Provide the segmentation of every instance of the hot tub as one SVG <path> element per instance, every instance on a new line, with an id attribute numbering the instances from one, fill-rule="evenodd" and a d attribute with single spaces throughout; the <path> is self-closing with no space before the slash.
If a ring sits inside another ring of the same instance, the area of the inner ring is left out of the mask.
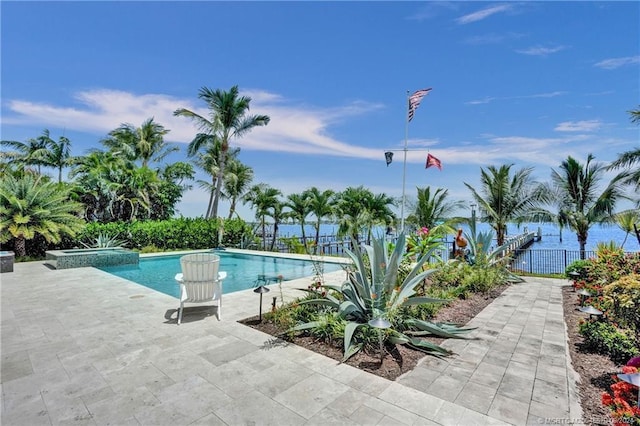
<path id="1" fill-rule="evenodd" d="M 120 247 L 114 247 L 112 248 L 69 249 L 67 250 L 56 250 L 46 251 L 46 256 L 45 263 L 57 269 L 65 269 L 83 267 L 97 267 L 136 264 L 139 264 L 139 253 Z"/>

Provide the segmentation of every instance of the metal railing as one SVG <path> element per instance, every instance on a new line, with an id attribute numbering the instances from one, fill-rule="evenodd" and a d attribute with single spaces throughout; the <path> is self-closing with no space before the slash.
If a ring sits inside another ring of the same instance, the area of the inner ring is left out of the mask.
<path id="1" fill-rule="evenodd" d="M 537 274 L 564 274 L 568 265 L 577 260 L 595 257 L 596 252 L 591 250 L 582 252 L 578 250 L 554 249 L 537 249 L 525 248 L 534 240 L 533 232 L 512 237 L 513 246 L 508 251 L 511 258 L 509 266 L 514 273 Z M 345 249 L 350 248 L 351 242 L 347 239 L 340 240 L 334 236 L 322 235 L 319 241 L 319 254 L 330 256 L 345 256 Z M 436 253 L 440 259 L 446 262 L 452 258 L 453 242 L 443 242 L 444 247 Z M 288 252 L 288 246 L 278 241 L 275 249 L 281 252 Z M 307 237 L 308 242 L 313 242 L 311 238 Z"/>
<path id="2" fill-rule="evenodd" d="M 532 274 L 563 274 L 569 264 L 577 260 L 595 257 L 596 252 L 588 250 L 583 252 L 579 250 L 551 249 L 518 249 L 513 252 L 510 265 L 513 272 L 518 273 L 518 272 Z"/>

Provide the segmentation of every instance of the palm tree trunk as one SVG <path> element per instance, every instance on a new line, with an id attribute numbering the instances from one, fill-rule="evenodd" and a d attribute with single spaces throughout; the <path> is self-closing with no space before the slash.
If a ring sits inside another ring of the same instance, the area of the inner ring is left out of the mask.
<path id="1" fill-rule="evenodd" d="M 586 238 L 579 236 L 578 239 L 580 250 L 580 259 L 583 260 L 586 258 L 586 250 L 585 252 L 586 246 Z"/>
<path id="2" fill-rule="evenodd" d="M 228 218 L 229 220 L 232 219 L 233 213 L 235 212 L 236 206 L 236 201 L 237 201 L 235 197 L 234 196 L 231 200 L 230 208 Z"/>
<path id="3" fill-rule="evenodd" d="M 274 221 L 274 230 L 271 243 L 270 246 L 270 251 L 274 251 L 275 244 L 277 236 L 278 230 L 278 221 Z"/>
<path id="4" fill-rule="evenodd" d="M 314 254 L 318 254 L 318 247 L 319 241 L 320 227 L 321 223 L 319 218 L 315 228 L 316 230 L 315 241 L 314 250 Z"/>
<path id="5" fill-rule="evenodd" d="M 210 196 L 208 206 L 206 211 L 205 218 L 208 219 L 211 217 L 212 205 L 213 205 L 214 191 L 212 191 L 214 190 L 210 191 Z M 215 178 L 212 178 L 212 185 L 213 187 L 216 183 Z"/>
<path id="6" fill-rule="evenodd" d="M 26 256 L 26 241 L 24 237 L 25 236 L 19 236 L 17 237 L 16 237 L 14 246 L 16 257 L 22 257 Z"/>
<path id="7" fill-rule="evenodd" d="M 263 215 L 261 220 L 262 224 L 262 241 L 263 251 L 266 251 L 266 237 L 265 220 L 265 216 Z"/>
<path id="8" fill-rule="evenodd" d="M 221 191 L 226 162 L 226 157 L 227 153 L 225 149 L 222 149 L 220 157 L 220 160 L 218 176 L 216 184 L 215 193 L 211 214 L 211 217 L 217 217 L 218 207 Z M 223 144 L 224 147 L 224 141 Z"/>

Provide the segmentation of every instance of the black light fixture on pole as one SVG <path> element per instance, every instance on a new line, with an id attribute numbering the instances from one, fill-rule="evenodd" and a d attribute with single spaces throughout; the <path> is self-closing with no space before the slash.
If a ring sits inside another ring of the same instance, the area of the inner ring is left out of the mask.
<path id="1" fill-rule="evenodd" d="M 260 294 L 259 318 L 259 320 L 260 324 L 262 321 L 262 305 L 263 293 L 267 293 L 271 290 L 270 289 L 264 286 L 260 286 L 253 290 L 255 294 L 256 293 Z"/>

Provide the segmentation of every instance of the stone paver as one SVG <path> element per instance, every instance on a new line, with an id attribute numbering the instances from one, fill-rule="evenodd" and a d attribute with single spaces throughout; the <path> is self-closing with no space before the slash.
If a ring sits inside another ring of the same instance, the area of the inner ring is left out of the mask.
<path id="1" fill-rule="evenodd" d="M 426 356 L 413 371 L 392 382 L 279 340 L 236 322 L 258 313 L 258 297 L 250 290 L 224 295 L 223 322 L 215 319 L 214 310 L 196 305 L 186 310 L 183 325 L 175 325 L 177 299 L 92 268 L 53 271 L 41 262 L 15 264 L 13 272 L 0 274 L 1 304 L 1 379 L 2 425 L 114 424 L 121 425 L 235 425 L 239 424 L 280 425 L 466 425 L 540 424 L 546 418 L 575 419 L 581 416 L 575 383 L 576 374 L 570 366 L 562 311 L 561 280 L 533 279 L 514 285 L 471 321 L 473 340 L 448 340 L 442 343 L 456 354 L 443 360 Z M 285 283 L 282 292 L 286 300 L 302 294 L 295 288 L 306 287 L 308 278 Z M 329 282 L 340 283 L 344 278 L 344 271 L 324 275 Z M 263 311 L 270 309 L 271 298 L 263 298 Z M 273 295 L 280 295 L 278 285 L 272 285 Z"/>

